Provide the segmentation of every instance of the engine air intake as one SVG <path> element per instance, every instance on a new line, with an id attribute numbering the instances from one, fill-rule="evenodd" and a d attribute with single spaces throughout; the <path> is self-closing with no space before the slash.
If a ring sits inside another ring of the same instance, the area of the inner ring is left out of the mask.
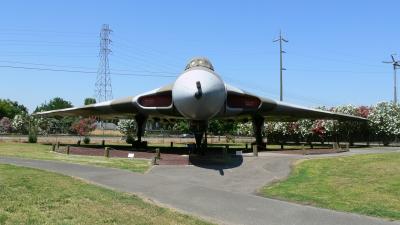
<path id="1" fill-rule="evenodd" d="M 231 108 L 235 108 L 252 109 L 256 109 L 260 107 L 261 101 L 259 98 L 249 95 L 245 94 L 241 94 L 231 93 L 228 92 L 227 99 L 227 106 Z"/>
<path id="2" fill-rule="evenodd" d="M 172 105 L 172 93 L 171 91 L 167 91 L 167 92 L 158 93 L 144 96 L 139 97 L 138 102 L 141 106 L 146 107 L 168 107 Z"/>

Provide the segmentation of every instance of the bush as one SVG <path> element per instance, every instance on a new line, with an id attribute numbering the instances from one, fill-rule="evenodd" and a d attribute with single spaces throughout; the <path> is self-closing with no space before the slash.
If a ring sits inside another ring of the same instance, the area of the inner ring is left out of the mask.
<path id="1" fill-rule="evenodd" d="M 133 136 L 132 135 L 128 135 L 126 138 L 126 143 L 131 144 L 133 144 L 135 140 Z"/>
<path id="2" fill-rule="evenodd" d="M 28 142 L 31 143 L 37 143 L 37 134 L 34 132 L 30 132 L 28 136 Z"/>
<path id="3" fill-rule="evenodd" d="M 10 133 L 12 129 L 12 127 L 11 120 L 7 117 L 3 117 L 0 121 L 0 133 Z"/>
<path id="4" fill-rule="evenodd" d="M 87 135 L 94 130 L 95 130 L 96 126 L 96 119 L 94 118 L 83 118 L 85 119 L 81 119 L 72 124 L 71 129 L 73 132 L 81 136 L 85 136 Z"/>
<path id="5" fill-rule="evenodd" d="M 128 136 L 133 136 L 136 131 L 136 121 L 132 119 L 123 119 L 119 120 L 117 128 L 123 135 L 127 136 L 127 138 L 128 140 Z"/>
<path id="6" fill-rule="evenodd" d="M 85 144 L 89 144 L 90 142 L 90 138 L 88 137 L 84 137 L 83 141 Z"/>

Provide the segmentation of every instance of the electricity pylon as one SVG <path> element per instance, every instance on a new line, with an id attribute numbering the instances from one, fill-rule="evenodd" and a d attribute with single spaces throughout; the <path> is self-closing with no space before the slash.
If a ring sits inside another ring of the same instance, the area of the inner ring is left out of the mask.
<path id="1" fill-rule="evenodd" d="M 108 24 L 103 24 L 100 34 L 100 45 L 99 58 L 100 58 L 97 77 L 96 81 L 96 85 L 95 95 L 98 102 L 106 101 L 112 99 L 112 89 L 110 72 L 109 61 L 108 57 L 111 52 L 110 46 L 111 44 L 110 33 L 113 31 L 110 29 Z"/>

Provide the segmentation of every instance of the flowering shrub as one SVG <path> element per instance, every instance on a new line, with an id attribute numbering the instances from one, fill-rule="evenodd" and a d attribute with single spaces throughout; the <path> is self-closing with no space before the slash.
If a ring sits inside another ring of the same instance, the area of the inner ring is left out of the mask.
<path id="1" fill-rule="evenodd" d="M 86 136 L 96 128 L 96 120 L 93 118 L 83 118 L 85 119 L 81 119 L 74 123 L 72 125 L 71 129 L 76 133 L 81 136 Z"/>
<path id="2" fill-rule="evenodd" d="M 313 121 L 309 119 L 302 119 L 297 122 L 299 127 L 299 132 L 300 136 L 302 139 L 306 139 L 309 138 L 312 133 Z"/>
<path id="3" fill-rule="evenodd" d="M 131 144 L 135 143 L 134 142 L 134 135 L 136 131 L 136 121 L 132 119 L 120 119 L 118 123 L 117 128 L 122 134 L 126 136 L 126 143 Z"/>
<path id="4" fill-rule="evenodd" d="M 12 127 L 13 131 L 17 133 L 24 134 L 28 131 L 28 120 L 26 115 L 22 114 L 17 114 L 19 115 L 15 115 L 12 121 Z"/>
<path id="5" fill-rule="evenodd" d="M 240 136 L 252 136 L 253 134 L 253 130 L 252 123 L 250 122 L 246 122 L 248 123 L 240 123 L 237 125 L 236 134 Z"/>
<path id="6" fill-rule="evenodd" d="M 3 117 L 0 121 L 0 133 L 10 133 L 12 130 L 11 120 L 7 117 Z"/>
<path id="7" fill-rule="evenodd" d="M 314 135 L 315 135 L 321 138 L 322 139 L 326 138 L 325 137 L 326 131 L 325 125 L 326 121 L 324 120 L 316 120 L 313 125 L 312 131 Z"/>
<path id="8" fill-rule="evenodd" d="M 370 121 L 370 125 L 374 134 L 378 135 L 379 138 L 383 141 L 386 146 L 390 140 L 394 137 L 400 135 L 400 106 L 392 103 L 385 102 L 381 102 L 374 106 L 369 114 L 368 118 Z"/>
<path id="9" fill-rule="evenodd" d="M 120 132 L 126 136 L 134 136 L 134 135 L 136 131 L 136 121 L 132 119 L 122 119 L 118 121 L 117 128 Z"/>

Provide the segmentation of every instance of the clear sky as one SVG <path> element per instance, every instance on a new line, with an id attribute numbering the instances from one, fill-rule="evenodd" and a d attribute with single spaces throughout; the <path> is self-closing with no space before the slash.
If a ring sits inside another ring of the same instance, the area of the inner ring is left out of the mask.
<path id="1" fill-rule="evenodd" d="M 96 71 L 99 63 L 99 33 L 103 23 L 109 24 L 112 30 L 112 53 L 110 57 L 111 73 L 128 73 L 132 76 L 112 75 L 113 94 L 115 98 L 138 94 L 172 82 L 183 69 L 189 59 L 195 56 L 205 56 L 211 60 L 216 70 L 226 82 L 260 95 L 275 99 L 279 98 L 279 47 L 271 41 L 279 36 L 279 29 L 290 43 L 285 44 L 284 66 L 288 69 L 284 73 L 284 101 L 310 106 L 347 104 L 370 105 L 380 101 L 390 101 L 393 97 L 393 82 L 392 67 L 381 62 L 389 59 L 391 53 L 400 52 L 399 39 L 400 35 L 398 1 L 343 1 L 214 1 L 210 0 L 196 1 L 164 1 L 160 0 L 132 1 L 21 1 L 2 1 L 0 19 L 0 98 L 9 98 L 28 106 L 31 111 L 38 105 L 56 96 L 69 100 L 76 106 L 82 105 L 84 97 L 94 97 L 96 74 L 30 70 L 9 67 L 21 67 L 69 70 Z M 173 77 L 151 77 L 142 75 L 165 75 Z"/>

